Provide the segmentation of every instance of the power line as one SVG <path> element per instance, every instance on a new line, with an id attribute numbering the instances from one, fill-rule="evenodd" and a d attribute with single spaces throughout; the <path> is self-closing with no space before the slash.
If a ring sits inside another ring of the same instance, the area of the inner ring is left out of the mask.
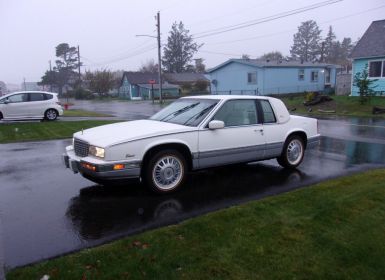
<path id="1" fill-rule="evenodd" d="M 111 64 L 116 62 L 120 61 L 133 57 L 140 55 L 157 48 L 157 46 L 153 44 L 148 46 L 124 56 L 119 57 L 106 61 L 104 61 L 89 65 L 90 66 L 98 66 Z"/>
<path id="2" fill-rule="evenodd" d="M 209 43 L 204 45 L 219 45 L 235 43 L 240 42 L 249 41 L 262 38 L 275 36 L 278 35 L 285 34 L 289 32 L 295 31 L 298 29 L 288 29 L 283 31 L 272 33 L 256 36 L 239 39 L 214 43 Z M 385 7 L 385 5 L 382 5 L 377 7 L 369 9 L 359 12 L 336 18 L 322 22 L 319 24 L 321 25 L 332 22 L 337 21 L 355 16 L 369 12 L 380 9 Z"/>
<path id="3" fill-rule="evenodd" d="M 198 50 L 198 52 L 206 53 L 211 54 L 223 55 L 228 56 L 235 56 L 240 57 L 244 54 L 238 54 L 228 53 L 216 52 L 212 51 L 208 51 Z"/>
<path id="4" fill-rule="evenodd" d="M 271 16 L 263 18 L 245 22 L 238 24 L 219 28 L 193 34 L 193 38 L 196 39 L 203 38 L 220 34 L 236 30 L 245 28 L 259 24 L 271 21 L 282 18 L 301 13 L 311 10 L 343 1 L 344 0 L 328 0 L 300 8 L 299 8 L 281 13 Z"/>
<path id="5" fill-rule="evenodd" d="M 255 5 L 246 9 L 243 9 L 235 11 L 231 13 L 224 14 L 216 17 L 212 17 L 208 19 L 201 21 L 194 22 L 191 24 L 189 24 L 190 28 L 192 26 L 195 26 L 205 24 L 209 22 L 212 22 L 222 18 L 231 16 L 243 13 L 246 11 L 246 12 L 257 7 L 261 7 L 267 5 L 265 4 L 270 4 L 277 0 L 268 0 L 266 1 L 257 5 Z M 201 33 L 196 33 L 199 34 Z"/>
<path id="6" fill-rule="evenodd" d="M 132 53 L 142 49 L 148 46 L 149 46 L 147 43 L 151 40 L 146 40 L 146 41 L 130 49 L 127 49 L 123 52 L 121 52 L 99 59 L 99 61 L 108 61 L 123 57 L 131 54 Z M 94 63 L 97 64 L 99 63 Z M 147 46 L 145 45 L 147 44 Z"/>

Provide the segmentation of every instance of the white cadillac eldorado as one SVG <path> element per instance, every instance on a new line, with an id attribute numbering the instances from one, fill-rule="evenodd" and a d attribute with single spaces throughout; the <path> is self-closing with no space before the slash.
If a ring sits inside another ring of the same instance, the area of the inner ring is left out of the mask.
<path id="1" fill-rule="evenodd" d="M 263 160 L 275 158 L 282 167 L 295 168 L 302 162 L 305 150 L 319 144 L 318 124 L 316 119 L 290 115 L 283 102 L 278 99 L 262 96 L 211 95 L 180 98 L 147 120 L 129 121 L 96 127 L 75 133 L 73 139 L 73 145 L 66 147 L 66 151 L 63 155 L 63 160 L 66 166 L 76 173 L 80 172 L 85 178 L 102 184 L 116 179 L 141 178 L 154 192 L 163 193 L 174 191 L 182 185 L 188 171 L 230 164 Z"/>

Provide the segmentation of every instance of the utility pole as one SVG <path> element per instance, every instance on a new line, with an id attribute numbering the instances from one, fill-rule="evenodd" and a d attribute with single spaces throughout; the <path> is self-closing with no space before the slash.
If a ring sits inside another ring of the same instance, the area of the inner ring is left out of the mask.
<path id="1" fill-rule="evenodd" d="M 49 74 L 50 86 L 50 92 L 52 92 L 52 69 L 51 60 L 49 60 L 49 72 L 50 70 Z"/>
<path id="2" fill-rule="evenodd" d="M 80 55 L 80 49 L 78 44 L 77 48 L 78 56 L 78 83 L 79 81 L 78 85 L 80 88 L 81 80 L 81 73 L 80 66 L 81 68 Z"/>
<path id="3" fill-rule="evenodd" d="M 26 80 L 24 76 L 23 81 L 24 87 L 24 91 L 26 91 Z"/>
<path id="4" fill-rule="evenodd" d="M 157 29 L 157 33 L 158 49 L 158 72 L 159 78 L 158 76 L 159 84 L 159 100 L 161 105 L 163 101 L 162 98 L 162 85 L 161 60 L 161 47 L 160 28 L 160 12 L 158 12 L 157 15 L 157 26 L 156 24 Z"/>

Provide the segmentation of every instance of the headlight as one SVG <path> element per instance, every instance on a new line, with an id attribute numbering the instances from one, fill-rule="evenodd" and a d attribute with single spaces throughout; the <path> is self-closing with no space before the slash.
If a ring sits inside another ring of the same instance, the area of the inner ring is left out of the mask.
<path id="1" fill-rule="evenodd" d="M 89 154 L 97 157 L 104 158 L 105 154 L 105 149 L 103 148 L 98 147 L 90 145 L 89 148 Z"/>

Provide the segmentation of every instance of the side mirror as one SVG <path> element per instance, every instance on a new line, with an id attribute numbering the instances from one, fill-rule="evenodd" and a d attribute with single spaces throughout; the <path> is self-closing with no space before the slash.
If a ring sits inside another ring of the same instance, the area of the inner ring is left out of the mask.
<path id="1" fill-rule="evenodd" d="M 8 99 L 6 99 L 1 102 L 1 103 L 6 104 L 10 103 Z"/>
<path id="2" fill-rule="evenodd" d="M 219 120 L 213 120 L 211 121 L 210 121 L 208 126 L 210 130 L 221 129 L 225 127 L 225 126 L 224 122 Z"/>

